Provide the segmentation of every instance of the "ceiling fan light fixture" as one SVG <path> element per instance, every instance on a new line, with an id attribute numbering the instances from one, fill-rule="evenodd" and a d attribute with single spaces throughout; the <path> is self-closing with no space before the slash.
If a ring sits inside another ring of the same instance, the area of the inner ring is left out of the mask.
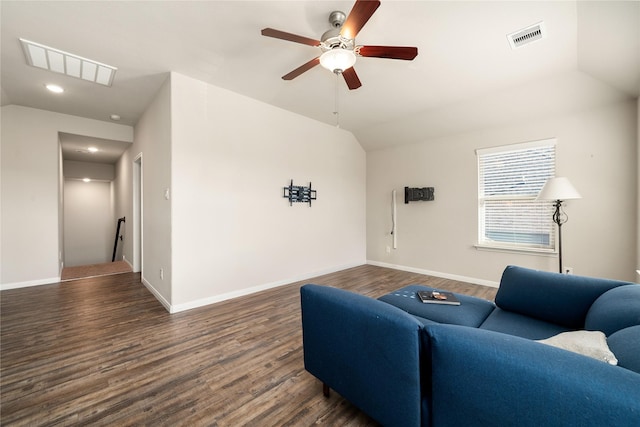
<path id="1" fill-rule="evenodd" d="M 352 67 L 356 61 L 356 56 L 353 50 L 350 50 L 338 47 L 324 52 L 320 57 L 320 62 L 321 66 L 333 72 L 342 72 Z"/>

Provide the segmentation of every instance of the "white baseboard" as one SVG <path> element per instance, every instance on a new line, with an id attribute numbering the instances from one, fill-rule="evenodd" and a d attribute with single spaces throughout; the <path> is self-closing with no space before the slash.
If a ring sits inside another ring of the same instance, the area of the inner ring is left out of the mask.
<path id="1" fill-rule="evenodd" d="M 53 277 L 53 278 L 34 280 L 30 281 L 18 282 L 2 284 L 0 286 L 0 290 L 5 290 L 21 288 L 35 286 L 45 285 L 59 283 L 62 279 L 59 277 Z"/>
<path id="2" fill-rule="evenodd" d="M 475 284 L 497 288 L 499 287 L 499 282 L 490 281 L 482 279 L 475 278 L 445 273 L 422 269 L 411 267 L 392 264 L 368 260 L 367 264 L 415 273 L 421 274 L 458 281 Z"/>
<path id="3" fill-rule="evenodd" d="M 216 303 L 266 290 L 293 283 L 303 281 L 311 278 L 344 270 L 362 265 L 362 263 L 355 263 L 335 267 L 298 276 L 278 281 L 262 284 L 255 286 L 221 294 L 176 305 L 171 305 L 168 309 L 171 314 Z"/>
<path id="4" fill-rule="evenodd" d="M 143 284 L 154 296 L 165 308 L 169 313 L 172 313 L 171 306 L 171 305 L 144 277 L 143 278 L 142 276 L 141 281 Z"/>
<path id="5" fill-rule="evenodd" d="M 132 270 L 133 272 L 133 267 L 132 263 L 128 261 L 124 255 L 122 257 L 122 261 L 126 262 Z"/>

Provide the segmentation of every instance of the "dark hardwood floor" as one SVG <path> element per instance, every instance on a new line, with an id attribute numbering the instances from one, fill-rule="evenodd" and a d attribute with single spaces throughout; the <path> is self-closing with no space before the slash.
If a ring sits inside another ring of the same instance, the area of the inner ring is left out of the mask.
<path id="1" fill-rule="evenodd" d="M 47 425 L 260 426 L 306 426 L 316 424 L 335 426 L 367 426 L 377 424 L 334 392 L 328 399 L 323 396 L 321 383 L 303 369 L 299 287 L 306 282 L 329 285 L 376 297 L 406 285 L 417 283 L 490 299 L 494 298 L 496 289 L 373 266 L 365 265 L 170 316 L 141 283 L 139 274 L 129 273 L 0 292 L 0 422 L 3 426 L 16 425 L 43 426 Z"/>

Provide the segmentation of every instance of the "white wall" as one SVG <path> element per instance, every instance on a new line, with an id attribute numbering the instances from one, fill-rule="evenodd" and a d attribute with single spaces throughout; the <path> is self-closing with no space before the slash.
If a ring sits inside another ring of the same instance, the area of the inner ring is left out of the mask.
<path id="1" fill-rule="evenodd" d="M 171 188 L 171 83 L 169 77 L 164 84 L 135 127 L 134 144 L 123 157 L 117 168 L 119 175 L 114 185 L 127 188 L 124 199 L 120 198 L 117 203 L 116 213 L 118 217 L 126 216 L 129 223 L 125 230 L 124 247 L 124 257 L 131 263 L 133 259 L 132 192 L 131 194 L 133 162 L 138 155 L 142 154 L 143 162 L 143 204 L 144 208 L 143 221 L 143 263 L 142 278 L 144 283 L 166 307 L 171 301 L 171 253 L 171 201 L 164 198 L 165 190 Z M 159 273 L 161 268 L 164 272 L 164 280 Z"/>
<path id="2" fill-rule="evenodd" d="M 111 164 L 65 160 L 63 163 L 64 175 L 65 178 L 83 179 L 88 178 L 93 180 L 112 181 L 115 177 L 115 166 Z"/>
<path id="3" fill-rule="evenodd" d="M 557 157 L 557 174 L 569 177 L 584 198 L 566 203 L 569 221 L 563 228 L 563 264 L 574 268 L 574 273 L 635 281 L 637 209 L 637 122 L 636 101 L 608 106 L 567 116 L 433 139 L 414 145 L 371 152 L 367 156 L 367 258 L 373 262 L 429 271 L 445 276 L 455 276 L 474 279 L 478 283 L 497 283 L 506 264 L 514 264 L 551 271 L 557 270 L 557 257 L 500 252 L 479 251 L 474 248 L 477 238 L 477 171 L 475 149 L 554 137 L 558 138 Z M 403 190 L 405 186 L 416 187 L 435 186 L 435 201 L 403 204 Z M 387 255 L 385 249 L 391 242 L 390 198 L 394 187 L 398 192 L 398 249 Z"/>
<path id="4" fill-rule="evenodd" d="M 115 234 L 115 220 L 113 216 L 111 197 L 111 182 L 94 181 L 86 183 L 82 181 L 73 179 L 65 179 L 64 190 L 64 240 L 65 266 L 69 267 L 92 264 L 110 262 L 113 249 L 113 241 Z"/>
<path id="5" fill-rule="evenodd" d="M 133 131 L 132 127 L 12 105 L 2 107 L 1 126 L 1 207 L 0 250 L 2 267 L 0 281 L 3 289 L 34 284 L 48 283 L 59 279 L 60 270 L 59 265 L 60 242 L 59 205 L 60 162 L 58 132 L 64 132 L 109 139 L 132 141 Z"/>
<path id="6" fill-rule="evenodd" d="M 61 273 L 64 266 L 64 258 L 65 256 L 64 251 L 64 179 L 65 179 L 63 174 L 64 166 L 63 167 L 64 162 L 62 150 L 62 146 L 59 142 L 58 147 L 58 222 L 58 258 L 59 272 Z"/>
<path id="7" fill-rule="evenodd" d="M 172 304 L 174 309 L 180 310 L 324 272 L 365 263 L 365 153 L 351 133 L 309 119 L 181 75 L 172 73 L 172 122 Z M 308 185 L 310 180 L 318 195 L 311 207 L 300 203 L 291 207 L 282 194 L 292 178 L 295 185 Z"/>
<path id="8" fill-rule="evenodd" d="M 123 259 L 133 266 L 133 237 L 129 232 L 132 228 L 132 197 L 132 168 L 133 160 L 130 156 L 134 148 L 129 148 L 120 158 L 115 165 L 115 177 L 112 183 L 112 188 L 114 196 L 113 207 L 115 219 L 125 217 L 125 222 L 121 224 L 121 232 L 120 234 L 123 238 L 118 247 L 117 261 Z"/>

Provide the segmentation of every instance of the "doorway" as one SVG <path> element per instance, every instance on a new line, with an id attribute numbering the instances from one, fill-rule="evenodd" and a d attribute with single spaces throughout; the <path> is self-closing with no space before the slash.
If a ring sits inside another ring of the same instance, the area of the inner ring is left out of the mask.
<path id="1" fill-rule="evenodd" d="M 109 181 L 69 179 L 64 179 L 64 244 L 64 267 L 61 272 L 61 281 L 131 272 L 133 268 L 122 258 L 117 261 L 113 258 L 116 254 L 114 244 L 114 219 L 113 183 Z M 118 233 L 121 238 L 123 229 L 118 228 Z M 122 245 L 118 245 L 119 253 Z M 118 236 L 115 241 L 119 242 Z"/>
<path id="2" fill-rule="evenodd" d="M 61 279 L 66 280 L 132 271 L 132 267 L 125 258 L 123 245 L 114 246 L 114 235 L 117 218 L 126 212 L 131 199 L 127 200 L 131 183 L 130 172 L 124 170 L 117 174 L 118 165 L 127 158 L 122 156 L 131 146 L 132 142 L 111 140 L 74 134 L 58 132 L 61 164 L 60 170 L 61 218 L 60 237 Z M 116 243 L 120 243 L 126 231 L 121 229 L 115 239 Z"/>

